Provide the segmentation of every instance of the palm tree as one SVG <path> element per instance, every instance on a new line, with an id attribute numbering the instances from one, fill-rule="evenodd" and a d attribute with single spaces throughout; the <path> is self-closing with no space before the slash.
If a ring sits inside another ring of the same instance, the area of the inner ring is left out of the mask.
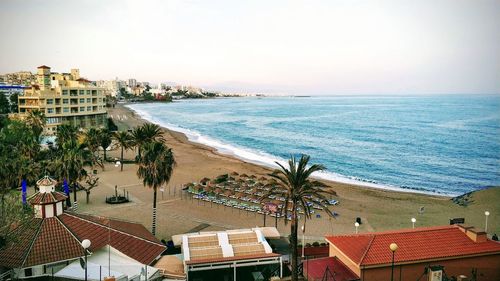
<path id="1" fill-rule="evenodd" d="M 26 118 L 26 122 L 28 126 L 30 126 L 34 135 L 38 142 L 40 139 L 40 137 L 43 131 L 44 126 L 46 125 L 46 121 L 45 114 L 41 111 L 37 109 L 34 109 L 29 112 L 27 117 Z"/>
<path id="2" fill-rule="evenodd" d="M 108 160 L 107 159 L 106 152 L 108 147 L 111 145 L 112 141 L 112 135 L 110 131 L 107 128 L 103 128 L 99 130 L 99 143 L 103 150 L 104 155 L 103 156 L 104 161 Z"/>
<path id="3" fill-rule="evenodd" d="M 143 155 L 136 157 L 136 162 L 139 166 L 137 173 L 138 177 L 143 179 L 143 185 L 153 188 L 154 193 L 153 198 L 153 213 L 152 234 L 155 235 L 156 227 L 156 212 L 157 188 L 167 184 L 171 178 L 175 162 L 174 156 L 171 149 L 166 146 L 163 142 L 155 142 L 157 141 L 148 143 L 143 146 Z"/>
<path id="4" fill-rule="evenodd" d="M 119 131 L 121 132 L 115 132 L 114 137 L 114 138 L 119 144 L 121 148 L 121 157 L 120 161 L 121 165 L 121 171 L 123 171 L 123 156 L 124 150 L 130 148 L 132 145 L 132 138 L 130 134 L 128 132 L 124 131 Z"/>
<path id="5" fill-rule="evenodd" d="M 155 124 L 150 123 L 146 123 L 141 126 L 134 129 L 132 133 L 134 144 L 138 149 L 138 154 L 137 156 L 141 157 L 141 150 L 144 145 L 151 142 L 156 141 L 164 141 L 163 136 L 163 132 L 159 126 Z"/>
<path id="6" fill-rule="evenodd" d="M 288 162 L 288 168 L 277 162 L 275 163 L 281 168 L 268 175 L 277 180 L 277 184 L 272 187 L 262 198 L 265 199 L 272 195 L 278 195 L 285 198 L 284 206 L 280 212 L 285 218 L 285 223 L 289 223 L 287 219 L 291 214 L 291 223 L 290 250 L 292 254 L 292 281 L 298 280 L 297 254 L 298 214 L 298 208 L 304 210 L 305 216 L 304 220 L 310 217 L 311 207 L 307 204 L 312 201 L 311 198 L 318 198 L 320 202 L 314 202 L 320 205 L 327 214 L 333 217 L 332 213 L 328 208 L 327 201 L 329 200 L 324 196 L 328 194 L 334 195 L 335 192 L 325 189 L 327 186 L 322 183 L 309 178 L 312 173 L 327 169 L 322 165 L 314 164 L 307 168 L 310 157 L 306 155 L 301 155 L 299 162 L 293 155 Z"/>
<path id="7" fill-rule="evenodd" d="M 97 152 L 100 145 L 100 139 L 99 130 L 98 130 L 94 128 L 91 128 L 86 131 L 84 135 L 87 148 L 90 150 L 92 158 L 92 170 L 94 170 L 94 165 L 97 164 L 101 166 L 103 169 L 103 165 L 99 160 L 99 156 L 95 154 Z"/>
<path id="8" fill-rule="evenodd" d="M 92 158 L 85 142 L 79 142 L 75 139 L 71 139 L 62 144 L 59 156 L 56 160 L 55 163 L 54 171 L 60 180 L 67 179 L 68 182 L 73 189 L 74 195 L 74 204 L 77 205 L 77 191 L 78 181 L 84 178 L 87 174 L 87 173 L 83 166 L 90 164 L 92 160 Z"/>
<path id="9" fill-rule="evenodd" d="M 56 141 L 58 145 L 58 146 L 62 146 L 63 144 L 69 140 L 76 140 L 78 136 L 78 128 L 70 124 L 63 124 L 59 126 L 58 126 L 56 134 Z"/>

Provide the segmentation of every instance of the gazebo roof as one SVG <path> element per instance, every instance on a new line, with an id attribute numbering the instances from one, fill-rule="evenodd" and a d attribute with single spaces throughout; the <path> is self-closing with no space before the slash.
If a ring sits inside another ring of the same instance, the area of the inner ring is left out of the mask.
<path id="1" fill-rule="evenodd" d="M 27 200 L 33 205 L 37 205 L 41 204 L 41 205 L 60 202 L 66 200 L 67 196 L 64 194 L 60 192 L 56 192 L 44 193 L 37 192 Z"/>
<path id="2" fill-rule="evenodd" d="M 51 178 L 47 175 L 44 176 L 44 177 L 36 182 L 37 186 L 52 186 L 57 184 L 57 181 Z"/>

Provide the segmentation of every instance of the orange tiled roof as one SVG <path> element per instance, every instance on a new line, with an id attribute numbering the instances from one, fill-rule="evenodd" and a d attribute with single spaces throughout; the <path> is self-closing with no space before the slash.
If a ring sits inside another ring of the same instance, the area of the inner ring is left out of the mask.
<path id="1" fill-rule="evenodd" d="M 66 260 L 74 259 L 84 255 L 83 249 L 78 239 L 71 234 L 57 217 L 42 219 L 33 219 L 33 222 L 25 225 L 16 229 L 18 240 L 0 251 L 0 265 L 10 268 L 20 268 Z"/>
<path id="2" fill-rule="evenodd" d="M 62 213 L 59 217 L 64 224 L 81 240 L 88 239 L 91 241 L 90 251 L 94 251 L 108 244 L 128 256 L 144 264 L 150 264 L 167 248 L 161 242 L 146 230 L 141 224 L 129 223 L 111 219 L 111 226 L 109 229 L 106 223 L 98 223 L 99 219 L 95 217 L 86 215 L 82 215 L 71 213 Z M 130 232 L 122 227 L 128 224 L 133 230 Z M 92 221 L 89 217 L 93 217 Z M 113 227 L 118 225 L 118 228 Z"/>
<path id="3" fill-rule="evenodd" d="M 456 225 L 445 226 L 421 228 L 393 231 L 363 234 L 334 236 L 325 237 L 328 241 L 341 251 L 354 262 L 359 265 L 391 264 L 392 254 L 389 248 L 390 243 L 396 243 L 398 246 L 395 256 L 395 263 L 416 261 L 473 255 L 477 254 L 500 253 L 500 243 L 489 240 L 482 242 L 474 242 L 463 232 Z"/>
<path id="4" fill-rule="evenodd" d="M 143 264 L 150 264 L 167 248 L 145 228 L 139 224 L 110 219 L 110 228 L 104 223 L 104 219 L 92 216 L 67 213 L 64 213 L 56 217 L 41 219 L 34 219 L 29 223 L 15 229 L 13 234 L 17 239 L 0 251 L 0 265 L 9 268 L 21 268 L 74 259 L 84 255 L 80 242 L 85 239 L 91 240 L 90 252 L 98 250 L 108 244 L 108 234 L 110 238 L 109 244 L 121 252 Z"/>
<path id="5" fill-rule="evenodd" d="M 54 203 L 66 200 L 67 196 L 62 193 L 58 192 L 52 192 L 50 193 L 37 193 L 32 196 L 28 201 L 32 204 L 45 204 Z"/>

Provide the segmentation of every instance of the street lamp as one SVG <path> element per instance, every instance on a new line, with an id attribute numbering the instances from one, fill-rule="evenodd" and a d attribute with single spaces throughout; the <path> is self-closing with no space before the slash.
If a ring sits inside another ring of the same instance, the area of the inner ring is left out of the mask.
<path id="1" fill-rule="evenodd" d="M 488 218 L 490 214 L 490 213 L 489 211 L 485 211 L 485 213 L 484 213 L 486 218 L 485 223 L 485 232 L 487 232 L 488 222 Z"/>
<path id="2" fill-rule="evenodd" d="M 394 259 L 395 253 L 398 248 L 398 245 L 395 243 L 391 243 L 389 247 L 392 252 L 392 258 L 391 275 L 391 281 L 393 281 L 394 267 Z"/>
<path id="3" fill-rule="evenodd" d="M 302 259 L 304 259 L 304 255 L 305 239 L 305 226 L 304 224 L 301 228 L 302 232 Z"/>
<path id="4" fill-rule="evenodd" d="M 411 218 L 412 226 L 412 228 L 416 228 L 415 227 L 416 218 Z"/>
<path id="5" fill-rule="evenodd" d="M 355 231 L 357 235 L 358 233 L 358 228 L 360 224 L 357 222 L 355 222 L 354 226 L 355 224 Z"/>
<path id="6" fill-rule="evenodd" d="M 87 239 L 84 239 L 81 243 L 82 246 L 84 250 L 85 256 L 85 267 L 84 265 L 85 273 L 85 281 L 87 281 L 87 250 L 90 246 L 91 245 L 91 241 Z"/>

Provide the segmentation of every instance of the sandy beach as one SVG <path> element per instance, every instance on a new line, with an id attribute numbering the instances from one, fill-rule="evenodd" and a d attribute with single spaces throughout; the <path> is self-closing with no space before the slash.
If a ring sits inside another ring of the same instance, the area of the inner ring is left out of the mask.
<path id="1" fill-rule="evenodd" d="M 324 213 L 321 217 L 308 220 L 305 236 L 308 241 L 320 241 L 327 234 L 354 233 L 355 229 L 354 224 L 356 217 L 360 217 L 363 221 L 358 231 L 365 232 L 412 227 L 411 218 L 416 217 L 416 226 L 449 225 L 449 219 L 463 217 L 467 224 L 483 228 L 485 223 L 484 210 L 490 211 L 488 229 L 490 234 L 500 232 L 500 203 L 500 187 L 492 188 L 472 193 L 468 206 L 460 206 L 452 202 L 452 198 L 411 193 L 382 190 L 334 182 L 326 182 L 337 194 L 339 205 L 332 208 L 340 215 L 335 219 L 329 218 Z M 158 194 L 158 223 L 157 238 L 169 240 L 172 235 L 197 230 L 214 230 L 263 226 L 263 216 L 258 214 L 235 209 L 193 199 L 180 189 L 183 184 L 199 180 L 205 177 L 212 178 L 222 174 L 236 172 L 259 176 L 270 174 L 270 169 L 217 153 L 213 148 L 190 142 L 183 134 L 165 129 L 166 144 L 173 149 L 177 164 L 168 188 Z M 139 222 L 151 228 L 153 191 L 143 186 L 141 180 L 136 177 L 136 164 L 125 164 L 123 172 L 110 163 L 105 166 L 105 170 L 98 169 L 99 186 L 92 190 L 89 204 L 85 204 L 85 195 L 83 191 L 79 192 L 79 212 L 84 212 Z M 122 105 L 118 105 L 107 112 L 112 117 L 121 130 L 129 129 L 146 122 Z M 105 197 L 113 194 L 115 184 L 120 192 L 127 191 L 132 202 L 120 205 L 109 205 L 104 202 Z M 284 237 L 289 231 L 289 226 L 284 224 L 283 220 L 279 220 L 278 228 Z M 120 149 L 115 149 L 107 154 L 111 158 L 119 157 Z M 133 159 L 136 151 L 128 150 L 125 154 L 125 159 Z M 267 226 L 275 224 L 274 218 L 267 217 Z M 418 212 L 422 206 L 425 212 Z"/>

